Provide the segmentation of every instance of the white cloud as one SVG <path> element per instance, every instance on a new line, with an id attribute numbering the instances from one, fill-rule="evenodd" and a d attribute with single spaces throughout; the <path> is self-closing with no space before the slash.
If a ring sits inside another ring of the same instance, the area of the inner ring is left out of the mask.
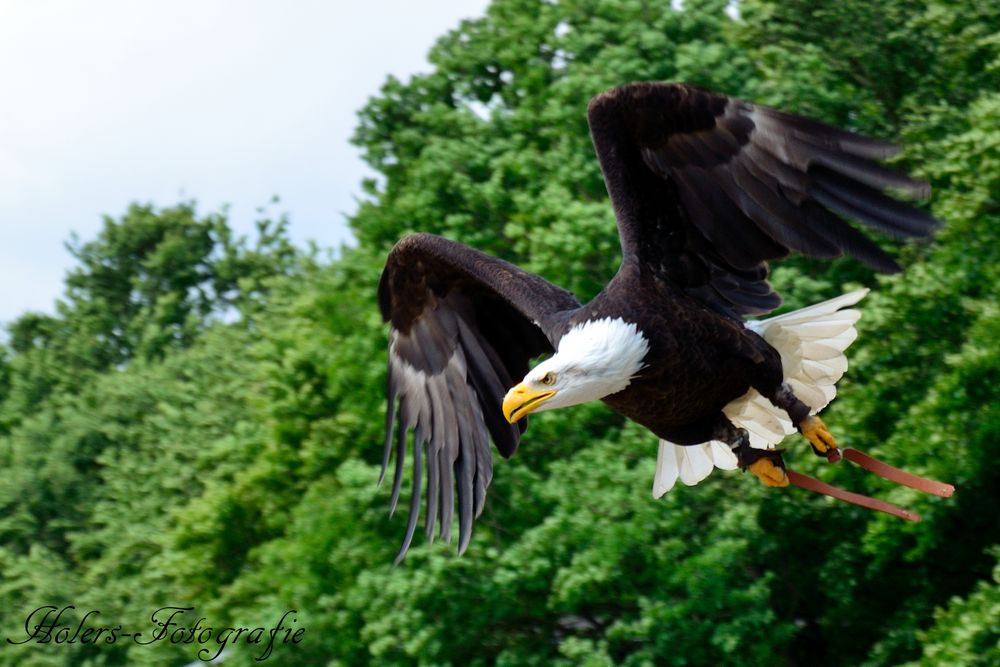
<path id="1" fill-rule="evenodd" d="M 174 0 L 167 2 L 35 0 L 0 4 L 0 206 L 0 321 L 10 320 L 26 309 L 49 310 L 71 259 L 61 246 L 73 229 L 85 239 L 96 234 L 102 214 L 119 215 L 133 199 L 167 206 L 183 198 L 196 198 L 204 212 L 229 202 L 235 227 L 250 231 L 255 208 L 277 193 L 290 216 L 293 237 L 300 242 L 310 238 L 331 247 L 349 238 L 342 214 L 353 211 L 365 170 L 349 140 L 356 122 L 356 112 L 379 88 L 389 72 L 401 77 L 429 69 L 424 56 L 436 38 L 465 18 L 482 15 L 488 0 L 417 3 L 400 0 L 369 0 L 363 3 L 263 0 Z"/>

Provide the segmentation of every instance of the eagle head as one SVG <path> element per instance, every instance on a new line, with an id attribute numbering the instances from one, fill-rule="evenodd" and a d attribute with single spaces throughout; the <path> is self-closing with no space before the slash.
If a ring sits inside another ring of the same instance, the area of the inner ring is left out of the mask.
<path id="1" fill-rule="evenodd" d="M 625 321 L 621 318 L 603 318 L 575 324 L 558 342 L 556 354 L 532 368 L 520 383 L 508 391 L 503 402 L 503 414 L 510 423 L 515 422 L 532 412 L 570 406 L 602 398 L 625 389 L 643 367 L 643 361 L 649 349 L 649 343 L 636 324 Z"/>

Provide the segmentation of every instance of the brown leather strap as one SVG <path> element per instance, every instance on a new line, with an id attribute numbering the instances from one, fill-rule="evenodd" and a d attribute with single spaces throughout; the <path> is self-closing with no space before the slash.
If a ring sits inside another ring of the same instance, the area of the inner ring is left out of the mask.
<path id="1" fill-rule="evenodd" d="M 943 497 L 951 497 L 956 489 L 952 485 L 928 479 L 911 474 L 882 462 L 855 449 L 846 448 L 841 451 L 844 458 L 889 481 L 935 495 Z"/>
<path id="2" fill-rule="evenodd" d="M 883 512 L 903 519 L 916 522 L 921 520 L 920 515 L 916 513 L 877 499 L 844 490 L 825 483 L 803 474 L 790 470 L 786 470 L 790 483 L 801 488 L 846 502 L 877 511 Z"/>

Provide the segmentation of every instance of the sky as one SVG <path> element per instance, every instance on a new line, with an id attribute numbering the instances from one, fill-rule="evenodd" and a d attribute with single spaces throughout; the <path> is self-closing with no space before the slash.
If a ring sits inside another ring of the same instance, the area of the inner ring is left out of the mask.
<path id="1" fill-rule="evenodd" d="M 229 205 L 231 225 L 241 233 L 251 234 L 257 209 L 276 195 L 282 200 L 272 211 L 288 213 L 292 240 L 303 245 L 311 238 L 322 248 L 334 248 L 351 239 L 344 217 L 356 209 L 361 180 L 370 173 L 349 141 L 358 111 L 391 74 L 401 78 L 430 69 L 425 56 L 435 40 L 462 20 L 483 15 L 488 0 L 367 0 L 363 2 L 299 0 L 168 0 L 138 2 L 127 0 L 0 0 L 0 322 L 8 322 L 27 310 L 52 312 L 73 259 L 63 245 L 74 231 L 83 241 L 96 237 L 104 215 L 119 217 L 133 200 L 163 206 L 194 199 L 203 214 Z"/>

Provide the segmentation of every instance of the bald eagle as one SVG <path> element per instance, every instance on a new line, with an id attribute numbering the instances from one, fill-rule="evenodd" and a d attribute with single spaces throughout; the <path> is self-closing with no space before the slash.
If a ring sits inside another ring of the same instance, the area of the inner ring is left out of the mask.
<path id="1" fill-rule="evenodd" d="M 908 518 L 916 516 L 886 503 L 846 492 L 786 469 L 776 444 L 798 429 L 817 453 L 837 461 L 842 451 L 816 413 L 830 402 L 846 365 L 844 350 L 853 340 L 862 290 L 795 312 L 757 322 L 744 319 L 773 311 L 781 302 L 767 281 L 769 262 L 796 252 L 818 259 L 850 255 L 881 272 L 898 272 L 901 267 L 876 244 L 842 219 L 848 218 L 899 239 L 927 237 L 939 223 L 927 213 L 883 194 L 887 188 L 908 197 L 927 197 L 929 186 L 877 164 L 897 151 L 895 145 L 684 84 L 642 82 L 621 86 L 592 98 L 587 113 L 592 138 L 617 220 L 622 252 L 621 268 L 600 294 L 584 306 L 569 292 L 511 264 L 445 238 L 423 233 L 406 236 L 390 250 L 377 292 L 383 318 L 390 323 L 386 431 L 381 481 L 395 452 L 392 512 L 398 504 L 408 439 L 412 430 L 412 491 L 407 528 L 397 562 L 404 557 L 415 533 L 426 469 L 426 534 L 433 541 L 435 524 L 448 541 L 457 509 L 460 554 L 467 548 L 493 474 L 490 438 L 504 458 L 514 454 L 531 413 L 600 400 L 660 438 L 653 494 L 664 494 L 679 479 L 690 486 L 705 478 L 715 468 L 748 470 L 768 486 L 797 485 Z M 947 496 L 951 487 L 903 473 L 852 450 L 848 458 L 892 480 Z M 550 354 L 530 370 L 529 361 Z"/>

